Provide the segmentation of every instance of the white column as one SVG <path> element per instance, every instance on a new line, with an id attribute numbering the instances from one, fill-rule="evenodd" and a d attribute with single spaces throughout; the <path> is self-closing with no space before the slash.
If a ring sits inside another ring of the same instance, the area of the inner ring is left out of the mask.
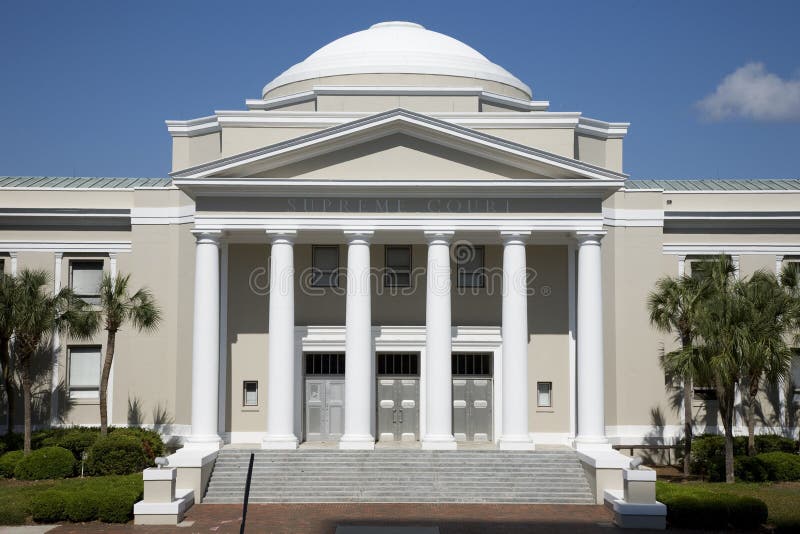
<path id="1" fill-rule="evenodd" d="M 220 231 L 207 231 L 195 230 L 196 246 L 192 370 L 192 433 L 186 440 L 186 447 L 216 450 L 222 443 L 217 431 L 219 358 L 219 247 Z"/>
<path id="2" fill-rule="evenodd" d="M 17 276 L 18 266 L 18 253 L 16 252 L 11 252 L 10 255 L 10 272 L 11 276 Z"/>
<path id="3" fill-rule="evenodd" d="M 533 450 L 534 446 L 530 437 L 528 425 L 528 331 L 526 242 L 531 232 L 502 232 L 503 244 L 502 341 L 502 432 L 499 442 L 499 448 L 506 450 Z"/>
<path id="4" fill-rule="evenodd" d="M 218 430 L 220 437 L 226 432 L 226 411 L 228 391 L 227 392 L 228 341 L 227 337 L 228 303 L 228 258 L 229 250 L 227 241 L 221 244 L 220 258 L 221 262 L 220 267 L 220 292 L 219 353 L 219 367 Z"/>
<path id="5" fill-rule="evenodd" d="M 59 415 L 59 407 L 58 388 L 60 383 L 59 362 L 59 358 L 61 351 L 60 335 L 56 330 L 52 336 L 52 352 L 51 375 L 51 404 L 50 408 L 51 426 L 55 426 L 59 424 L 60 420 Z M 53 295 L 57 294 L 62 289 L 62 273 L 63 253 L 58 252 L 54 254 L 54 266 Z M 16 267 L 12 265 L 12 269 Z"/>
<path id="6" fill-rule="evenodd" d="M 433 231 L 425 233 L 428 244 L 427 270 L 426 310 L 426 431 L 422 441 L 422 449 L 456 449 L 456 444 L 452 431 L 452 407 L 451 344 L 452 340 L 451 321 L 451 292 L 450 245 L 453 235 L 453 231 Z"/>
<path id="7" fill-rule="evenodd" d="M 271 237 L 269 307 L 268 373 L 267 396 L 267 433 L 262 442 L 262 449 L 297 449 L 298 440 L 294 433 L 295 334 L 294 299 L 294 274 L 293 247 L 296 231 L 267 232 Z"/>
<path id="8" fill-rule="evenodd" d="M 578 435 L 576 439 L 577 449 L 610 448 L 605 435 L 604 410 L 603 316 L 602 299 L 602 268 L 601 245 L 602 233 L 578 234 L 578 314 L 577 318 L 578 328 L 577 349 L 578 367 L 577 371 L 578 391 Z"/>
<path id="9" fill-rule="evenodd" d="M 374 449 L 375 439 L 371 432 L 371 421 L 375 408 L 371 400 L 371 394 L 375 385 L 371 325 L 370 264 L 370 238 L 374 235 L 372 231 L 349 231 L 344 233 L 348 241 L 347 266 L 346 311 L 345 420 L 345 432 L 339 444 L 340 449 Z"/>
<path id="10" fill-rule="evenodd" d="M 570 423 L 569 440 L 574 441 L 577 434 L 577 337 L 576 333 L 577 327 L 576 296 L 576 248 L 574 243 L 570 243 L 567 247 L 568 259 L 567 275 L 568 277 L 568 309 L 569 331 L 569 375 Z"/>

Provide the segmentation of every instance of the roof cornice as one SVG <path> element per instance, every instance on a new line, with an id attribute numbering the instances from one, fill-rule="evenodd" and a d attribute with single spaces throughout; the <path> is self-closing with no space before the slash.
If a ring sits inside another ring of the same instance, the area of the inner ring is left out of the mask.
<path id="1" fill-rule="evenodd" d="M 279 143 L 255 150 L 209 162 L 171 173 L 174 178 L 202 178 L 221 173 L 228 172 L 237 167 L 271 159 L 275 160 L 276 165 L 282 165 L 331 151 L 330 145 L 343 146 L 360 142 L 353 139 L 372 135 L 376 137 L 402 132 L 437 143 L 473 153 L 483 157 L 490 157 L 520 168 L 525 168 L 526 164 L 543 165 L 558 169 L 562 172 L 586 178 L 613 180 L 624 180 L 628 175 L 496 137 L 439 119 L 402 109 L 395 109 Z"/>

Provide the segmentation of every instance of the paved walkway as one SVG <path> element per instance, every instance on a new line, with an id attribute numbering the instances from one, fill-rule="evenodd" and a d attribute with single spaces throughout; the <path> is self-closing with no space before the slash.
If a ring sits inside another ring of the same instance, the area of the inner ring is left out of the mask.
<path id="1" fill-rule="evenodd" d="M 483 534 L 489 532 L 516 533 L 530 532 L 574 534 L 595 533 L 607 534 L 618 531 L 611 523 L 611 515 L 603 506 L 555 505 L 436 504 L 259 504 L 249 507 L 246 531 L 250 533 L 295 533 L 334 534 L 337 526 L 438 526 L 440 534 Z M 148 533 L 176 532 L 187 533 L 238 533 L 241 517 L 241 505 L 201 505 L 193 506 L 181 527 L 167 527 L 93 524 L 83 525 L 62 525 L 49 534 L 97 532 L 125 532 Z"/>

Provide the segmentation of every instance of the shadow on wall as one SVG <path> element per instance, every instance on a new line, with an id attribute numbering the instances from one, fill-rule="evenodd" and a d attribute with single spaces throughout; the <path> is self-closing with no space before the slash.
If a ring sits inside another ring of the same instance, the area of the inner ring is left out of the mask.
<path id="1" fill-rule="evenodd" d="M 53 390 L 52 385 L 52 369 L 53 355 L 52 340 L 48 340 L 33 356 L 31 368 L 32 378 L 32 393 L 31 415 L 33 428 L 40 428 L 50 426 L 52 415 L 58 424 L 64 424 L 67 420 L 67 416 L 74 406 L 74 402 L 69 396 L 66 384 L 62 379 Z M 14 384 L 15 406 L 14 420 L 16 429 L 21 432 L 24 422 L 24 411 L 21 378 L 19 374 L 19 368 L 14 368 L 12 379 Z M 5 389 L 2 388 L 2 426 L 5 430 L 8 414 L 8 408 Z M 55 414 L 51 414 L 54 398 L 57 410 Z"/>
<path id="2" fill-rule="evenodd" d="M 167 409 L 166 405 L 159 402 L 153 406 L 151 414 L 152 428 L 163 436 L 171 436 L 169 440 L 165 442 L 165 446 L 168 451 L 175 451 L 179 446 L 179 438 L 172 436 L 174 422 L 174 418 Z M 127 425 L 130 427 L 136 427 L 149 426 L 145 419 L 142 400 L 136 396 L 132 397 L 128 396 Z"/>

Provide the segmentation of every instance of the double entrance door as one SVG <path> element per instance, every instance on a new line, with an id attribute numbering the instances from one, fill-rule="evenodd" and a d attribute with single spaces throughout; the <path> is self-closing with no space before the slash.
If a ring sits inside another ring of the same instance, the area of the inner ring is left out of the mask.
<path id="1" fill-rule="evenodd" d="M 378 439 L 382 441 L 419 441 L 419 353 L 377 353 L 377 417 Z"/>
<path id="2" fill-rule="evenodd" d="M 420 358 L 417 352 L 401 353 L 378 352 L 376 358 L 377 438 L 381 441 L 419 441 L 419 404 L 420 393 L 419 382 Z M 304 353 L 304 428 L 306 441 L 336 441 L 343 435 L 345 412 L 345 353 Z M 452 365 L 453 433 L 457 441 L 493 441 L 493 389 L 491 353 L 452 353 Z"/>

